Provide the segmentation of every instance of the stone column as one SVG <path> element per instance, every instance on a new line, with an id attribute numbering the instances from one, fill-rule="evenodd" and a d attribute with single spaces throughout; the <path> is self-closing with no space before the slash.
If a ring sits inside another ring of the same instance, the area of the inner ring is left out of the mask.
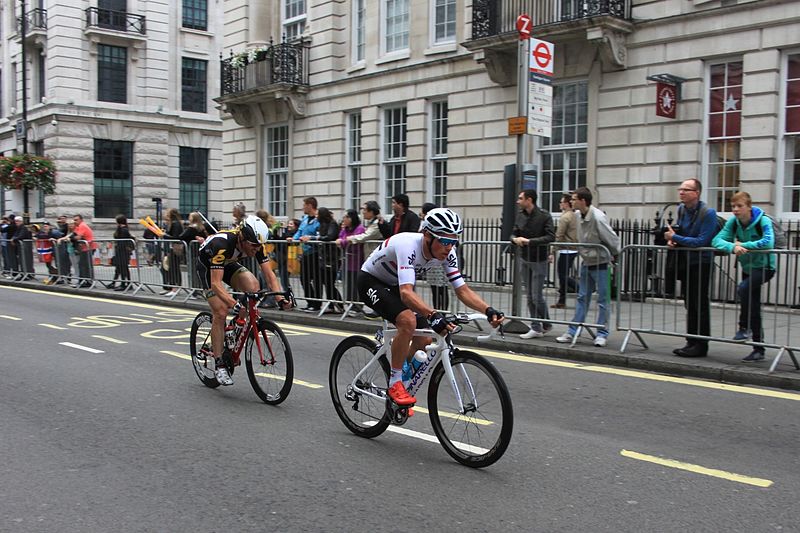
<path id="1" fill-rule="evenodd" d="M 248 47 L 258 47 L 267 45 L 270 37 L 271 22 L 273 13 L 278 11 L 274 9 L 278 3 L 271 0 L 250 0 L 249 5 L 249 18 L 248 22 L 249 30 L 249 40 Z"/>

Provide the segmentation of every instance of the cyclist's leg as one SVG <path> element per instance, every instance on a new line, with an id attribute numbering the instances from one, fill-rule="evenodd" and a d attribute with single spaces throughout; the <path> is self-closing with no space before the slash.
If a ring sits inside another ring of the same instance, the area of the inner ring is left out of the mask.
<path id="1" fill-rule="evenodd" d="M 220 357 L 223 349 L 225 321 L 227 314 L 227 306 L 215 294 L 211 287 L 211 269 L 201 261 L 198 261 L 196 265 L 196 271 L 198 279 L 203 290 L 203 295 L 208 304 L 212 314 L 211 337 L 211 342 L 212 354 L 215 359 Z"/>
<path id="2" fill-rule="evenodd" d="M 260 284 L 258 278 L 244 266 L 239 265 L 239 266 L 232 275 L 229 284 L 237 291 L 254 293 L 260 291 Z"/>

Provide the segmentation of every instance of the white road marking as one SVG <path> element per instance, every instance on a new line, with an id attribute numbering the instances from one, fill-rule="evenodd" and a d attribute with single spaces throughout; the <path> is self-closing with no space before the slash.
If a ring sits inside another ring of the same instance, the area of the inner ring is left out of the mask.
<path id="1" fill-rule="evenodd" d="M 438 439 L 434 436 L 420 432 L 396 426 L 390 425 L 386 430 L 403 435 L 434 443 L 439 444 Z M 490 450 L 470 445 L 456 441 L 450 441 L 459 449 L 470 453 L 483 454 L 487 453 Z"/>
<path id="2" fill-rule="evenodd" d="M 2 318 L 15 321 L 19 321 L 23 320 L 21 318 L 7 315 L 0 315 L 0 318 Z"/>
<path id="3" fill-rule="evenodd" d="M 110 337 L 99 335 L 92 335 L 92 337 L 103 340 L 113 343 L 118 344 L 127 344 L 127 341 L 125 341 L 117 339 Z"/>
<path id="4" fill-rule="evenodd" d="M 50 324 L 41 323 L 37 325 L 44 327 L 57 330 L 67 330 L 68 328 L 51 324 Z"/>
<path id="5" fill-rule="evenodd" d="M 99 350 L 92 348 L 76 344 L 69 342 L 60 342 L 59 344 L 64 346 L 69 347 L 88 352 L 97 354 L 98 353 L 106 353 L 102 350 Z"/>

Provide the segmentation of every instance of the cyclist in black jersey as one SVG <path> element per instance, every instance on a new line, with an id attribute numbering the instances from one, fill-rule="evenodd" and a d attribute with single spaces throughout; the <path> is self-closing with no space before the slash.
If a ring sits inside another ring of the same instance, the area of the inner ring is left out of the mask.
<path id="1" fill-rule="evenodd" d="M 271 291 L 280 292 L 282 289 L 274 273 L 269 267 L 269 259 L 263 246 L 269 238 L 269 230 L 266 224 L 258 217 L 250 215 L 237 228 L 220 232 L 207 238 L 200 248 L 196 266 L 196 270 L 213 316 L 211 333 L 212 349 L 215 361 L 215 374 L 221 385 L 232 385 L 233 381 L 226 368 L 219 360 L 223 350 L 225 322 L 230 309 L 235 306 L 236 301 L 226 289 L 226 284 L 240 292 L 256 292 L 260 289 L 258 279 L 247 268 L 238 263 L 240 257 L 255 257 Z M 276 301 L 281 308 L 290 303 L 281 296 L 277 296 Z"/>

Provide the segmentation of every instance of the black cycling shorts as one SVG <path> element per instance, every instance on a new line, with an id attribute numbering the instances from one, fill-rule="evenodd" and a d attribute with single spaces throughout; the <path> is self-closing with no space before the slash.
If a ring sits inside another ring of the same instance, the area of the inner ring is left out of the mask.
<path id="1" fill-rule="evenodd" d="M 394 324 L 395 324 L 398 315 L 409 308 L 403 303 L 400 294 L 399 286 L 395 285 L 389 285 L 368 273 L 363 271 L 359 271 L 357 280 L 358 284 L 358 293 L 361 300 L 383 318 Z M 429 328 L 429 323 L 424 317 L 417 315 L 417 329 Z"/>
<path id="2" fill-rule="evenodd" d="M 203 261 L 198 261 L 197 263 L 196 270 L 201 288 L 204 289 L 204 295 L 207 299 L 215 295 L 211 289 L 211 271 L 213 270 L 203 263 Z M 223 280 L 227 285 L 232 287 L 232 279 L 238 274 L 243 271 L 250 272 L 247 268 L 237 262 L 232 262 L 224 265 Z"/>

